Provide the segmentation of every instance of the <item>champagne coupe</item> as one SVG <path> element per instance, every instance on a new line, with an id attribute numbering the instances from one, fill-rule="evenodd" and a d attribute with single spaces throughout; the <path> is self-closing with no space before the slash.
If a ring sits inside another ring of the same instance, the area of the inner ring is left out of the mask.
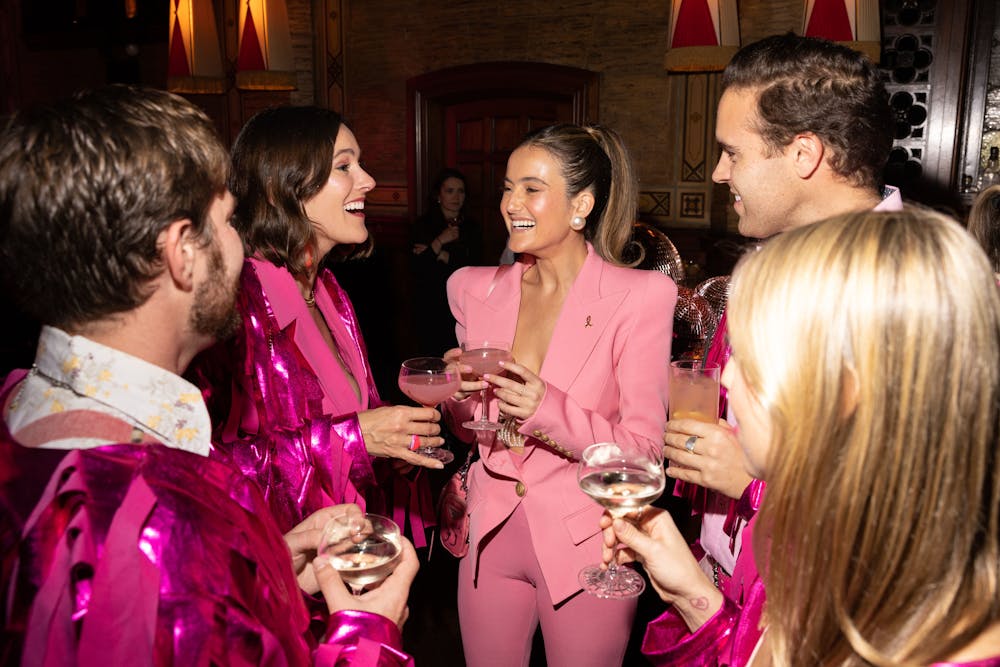
<path id="1" fill-rule="evenodd" d="M 696 360 L 683 360 L 670 363 L 670 419 L 692 419 L 711 424 L 717 423 L 719 410 L 720 380 L 720 366 L 716 363 L 706 363 Z"/>
<path id="2" fill-rule="evenodd" d="M 462 381 L 458 367 L 438 357 L 419 357 L 404 361 L 401 366 L 398 378 L 398 386 L 406 396 L 425 407 L 434 407 L 459 390 Z M 415 451 L 421 455 L 436 459 L 446 464 L 454 460 L 454 454 L 445 448 L 422 447 Z"/>
<path id="3" fill-rule="evenodd" d="M 319 555 L 328 558 L 331 565 L 349 586 L 355 595 L 360 595 L 366 586 L 379 582 L 389 575 L 397 566 L 402 551 L 399 525 L 388 518 L 373 514 L 360 516 L 343 515 L 330 520 L 324 527 Z"/>
<path id="4" fill-rule="evenodd" d="M 588 447 L 583 451 L 578 469 L 578 483 L 582 491 L 607 510 L 612 517 L 621 518 L 650 504 L 663 493 L 665 480 L 661 446 L 641 446 L 627 450 L 614 443 L 598 443 Z M 579 574 L 579 581 L 585 591 L 598 597 L 624 599 L 638 596 L 646 587 L 641 575 L 629 567 L 619 567 L 612 561 L 604 571 L 597 565 L 585 567 Z"/>
<path id="5" fill-rule="evenodd" d="M 510 343 L 492 340 L 483 340 L 471 339 L 462 343 L 462 353 L 460 357 L 460 362 L 472 367 L 475 374 L 481 378 L 483 374 L 498 374 L 502 369 L 499 362 L 511 360 Z M 479 420 L 463 422 L 464 427 L 473 430 L 498 430 L 502 425 L 489 420 L 488 412 L 487 393 L 488 389 L 484 387 L 481 391 L 482 414 Z"/>

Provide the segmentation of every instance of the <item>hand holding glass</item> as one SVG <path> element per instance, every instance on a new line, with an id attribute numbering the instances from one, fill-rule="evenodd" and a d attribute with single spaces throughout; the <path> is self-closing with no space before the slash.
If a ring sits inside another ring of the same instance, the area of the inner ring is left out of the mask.
<path id="1" fill-rule="evenodd" d="M 360 595 L 365 586 L 379 582 L 392 573 L 398 564 L 402 551 L 399 526 L 387 517 L 371 514 L 366 514 L 360 517 L 344 515 L 331 520 L 324 527 L 319 555 L 328 558 L 331 565 L 351 588 L 355 595 Z"/>
<path id="2" fill-rule="evenodd" d="M 401 366 L 398 378 L 398 384 L 401 391 L 410 398 L 425 407 L 434 407 L 459 390 L 461 383 L 461 376 L 457 366 L 437 357 L 419 357 L 404 361 Z M 453 453 L 447 449 L 431 447 L 423 447 L 416 450 L 418 454 L 438 460 L 445 464 L 455 459 Z"/>
<path id="3" fill-rule="evenodd" d="M 480 378 L 485 374 L 497 374 L 503 369 L 499 362 L 511 360 L 510 343 L 492 340 L 481 340 L 471 339 L 462 343 L 462 352 L 459 360 L 463 364 L 471 366 L 475 374 Z M 480 419 L 463 423 L 464 427 L 473 430 L 498 430 L 501 425 L 488 419 L 487 388 L 483 388 L 481 392 L 482 412 Z"/>
<path id="4" fill-rule="evenodd" d="M 660 446 L 643 446 L 628 451 L 613 443 L 598 443 L 588 447 L 583 451 L 578 469 L 578 483 L 582 491 L 607 510 L 612 517 L 621 518 L 650 504 L 662 494 L 665 486 L 662 452 Z M 628 567 L 619 568 L 612 562 L 605 571 L 597 565 L 587 567 L 579 573 L 579 580 L 585 591 L 598 597 L 623 599 L 637 596 L 646 588 L 642 576 Z"/>

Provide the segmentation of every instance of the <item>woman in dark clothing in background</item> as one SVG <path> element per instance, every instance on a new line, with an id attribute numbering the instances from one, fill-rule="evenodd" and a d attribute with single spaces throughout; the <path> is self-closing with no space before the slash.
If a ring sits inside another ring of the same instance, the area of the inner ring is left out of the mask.
<path id="1" fill-rule="evenodd" d="M 457 268 L 481 263 L 482 234 L 477 223 L 469 219 L 464 208 L 466 197 L 466 180 L 462 172 L 452 168 L 444 168 L 435 178 L 431 190 L 433 205 L 414 224 L 411 237 L 412 242 L 413 296 L 416 337 L 419 343 L 418 354 L 437 355 L 456 345 L 454 323 L 446 298 L 446 281 Z"/>

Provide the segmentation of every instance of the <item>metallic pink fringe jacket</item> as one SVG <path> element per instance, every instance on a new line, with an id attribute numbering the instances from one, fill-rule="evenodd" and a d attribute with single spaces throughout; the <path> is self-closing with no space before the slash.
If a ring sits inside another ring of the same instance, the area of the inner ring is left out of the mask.
<path id="1" fill-rule="evenodd" d="M 282 329 L 263 286 L 261 274 L 269 271 L 271 281 L 292 280 L 286 270 L 252 257 L 244 262 L 238 304 L 243 324 L 234 341 L 222 342 L 198 357 L 187 375 L 201 387 L 215 427 L 212 455 L 232 461 L 245 475 L 256 481 L 263 491 L 280 528 L 287 531 L 315 511 L 327 505 L 354 502 L 375 513 L 386 513 L 387 495 L 395 521 L 403 528 L 409 515 L 410 533 L 417 548 L 424 545 L 424 527 L 436 525 L 428 483 L 422 476 L 412 480 L 396 474 L 386 466 L 376 472 L 365 445 L 356 412 L 334 415 L 323 412 L 324 391 L 315 371 L 295 341 L 295 321 Z M 323 290 L 333 303 L 337 320 L 332 322 L 333 313 L 325 313 L 332 328 L 343 327 L 354 346 L 342 353 L 363 367 L 365 376 L 358 381 L 368 388 L 367 408 L 383 406 L 373 379 L 362 334 L 351 301 L 329 270 L 323 270 L 317 275 L 317 300 Z"/>
<path id="2" fill-rule="evenodd" d="M 356 611 L 340 611 L 329 618 L 318 642 L 309 633 L 310 615 L 294 576 L 288 550 L 258 487 L 233 468 L 208 458 L 156 444 L 106 446 L 85 450 L 28 449 L 15 444 L 0 425 L 0 664 L 95 666 L 124 665 L 349 665 L 369 667 L 401 667 L 413 663 L 402 651 L 399 631 L 387 617 Z"/>

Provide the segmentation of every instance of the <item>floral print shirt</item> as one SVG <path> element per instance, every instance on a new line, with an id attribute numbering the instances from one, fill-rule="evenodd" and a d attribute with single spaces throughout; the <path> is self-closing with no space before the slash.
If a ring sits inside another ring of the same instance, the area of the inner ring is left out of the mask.
<path id="1" fill-rule="evenodd" d="M 179 376 L 131 355 L 100 344 L 81 336 L 72 336 L 57 328 L 46 326 L 41 331 L 34 367 L 11 397 L 7 409 L 6 421 L 14 439 L 31 441 L 24 444 L 55 449 L 86 449 L 112 443 L 104 437 L 47 438 L 42 429 L 34 428 L 44 417 L 62 412 L 77 410 L 102 413 L 130 423 L 137 432 L 135 440 L 155 440 L 169 447 L 207 456 L 210 448 L 211 424 L 201 393 L 196 387 Z"/>

